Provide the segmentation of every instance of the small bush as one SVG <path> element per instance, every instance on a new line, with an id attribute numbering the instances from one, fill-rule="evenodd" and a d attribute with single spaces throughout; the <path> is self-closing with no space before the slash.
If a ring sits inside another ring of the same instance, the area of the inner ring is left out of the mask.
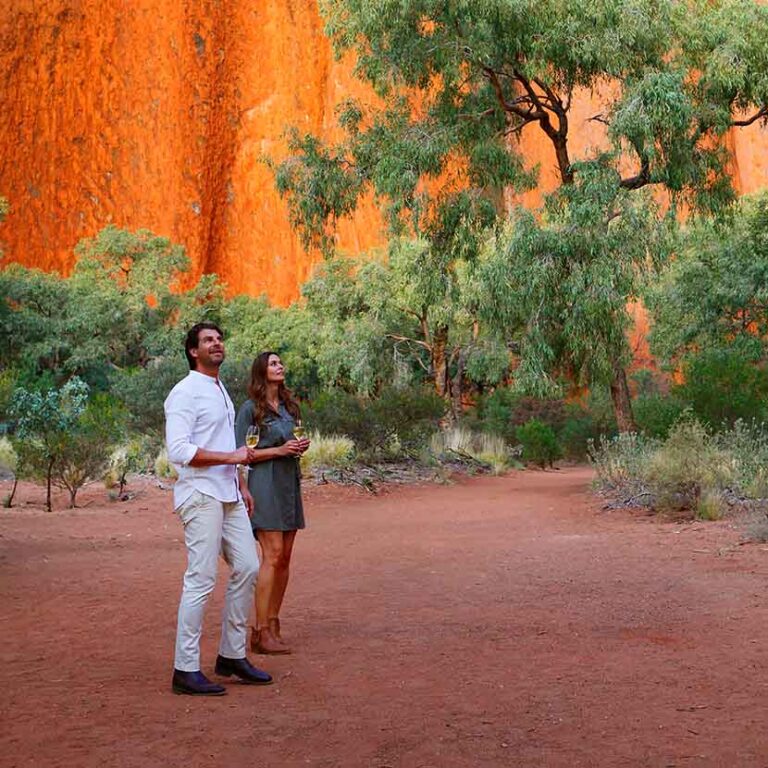
<path id="1" fill-rule="evenodd" d="M 112 382 L 112 392 L 124 405 L 130 415 L 130 428 L 140 434 L 156 434 L 162 432 L 164 421 L 164 412 L 163 405 L 166 397 L 175 384 L 189 373 L 189 367 L 182 355 L 175 355 L 151 361 L 146 367 L 120 371 L 114 374 Z"/>
<path id="2" fill-rule="evenodd" d="M 589 448 L 589 458 L 596 471 L 596 482 L 599 488 L 629 496 L 643 492 L 650 459 L 659 445 L 658 441 L 632 433 L 621 433 L 599 445 L 591 444 Z"/>
<path id="3" fill-rule="evenodd" d="M 754 510 L 751 518 L 747 524 L 745 533 L 747 540 L 763 543 L 768 542 L 768 514 L 764 509 Z"/>
<path id="4" fill-rule="evenodd" d="M 554 461 L 560 457 L 562 453 L 553 428 L 539 421 L 534 419 L 517 428 L 516 435 L 518 441 L 522 447 L 522 459 L 537 464 L 542 468 L 553 465 Z"/>
<path id="5" fill-rule="evenodd" d="M 713 349 L 704 351 L 688 359 L 683 366 L 684 383 L 675 389 L 675 394 L 692 408 L 693 413 L 703 422 L 713 428 L 718 429 L 724 424 L 732 425 L 738 420 L 759 420 L 763 417 L 768 389 L 768 374 L 740 349 Z"/>
<path id="6" fill-rule="evenodd" d="M 671 430 L 669 436 L 650 459 L 646 477 L 658 508 L 675 510 L 697 508 L 700 500 L 705 494 L 712 493 L 724 486 L 732 476 L 732 461 L 728 453 L 720 448 L 701 423 L 692 418 L 683 418 Z"/>
<path id="7" fill-rule="evenodd" d="M 176 479 L 178 475 L 172 463 L 169 461 L 166 448 L 162 448 L 155 459 L 154 464 L 154 472 L 158 479 L 168 480 Z"/>
<path id="8" fill-rule="evenodd" d="M 699 499 L 696 508 L 696 517 L 702 520 L 712 521 L 721 519 L 723 512 L 723 501 L 721 493 L 711 489 L 704 492 Z"/>
<path id="9" fill-rule="evenodd" d="M 338 390 L 327 391 L 318 396 L 306 410 L 305 420 L 310 428 L 322 434 L 342 434 L 352 440 L 359 455 L 365 458 L 386 457 L 396 451 L 415 456 L 421 447 L 427 444 L 446 408 L 445 402 L 433 393 L 417 389 L 401 390 L 390 388 L 385 390 L 376 398 L 365 398 Z"/>
<path id="10" fill-rule="evenodd" d="M 123 431 L 126 415 L 119 403 L 108 395 L 98 394 L 87 405 L 74 428 L 61 435 L 52 475 L 54 484 L 67 490 L 70 495 L 70 506 L 75 507 L 78 490 L 87 482 L 102 476 L 108 464 L 114 437 Z"/>
<path id="11" fill-rule="evenodd" d="M 448 457 L 452 454 L 469 457 L 489 466 L 493 474 L 501 474 L 515 465 L 515 451 L 511 449 L 501 437 L 482 433 L 473 432 L 463 427 L 455 427 L 440 431 L 434 434 L 430 441 L 430 447 L 434 455 L 440 457 Z"/>
<path id="12" fill-rule="evenodd" d="M 310 434 L 311 444 L 309 448 L 301 458 L 301 465 L 303 470 L 312 470 L 319 467 L 336 468 L 346 468 L 353 462 L 355 453 L 355 445 L 348 437 L 337 435 L 331 435 L 323 436 L 317 433 Z"/>
<path id="13" fill-rule="evenodd" d="M 588 457 L 589 447 L 615 435 L 617 430 L 613 408 L 609 393 L 605 389 L 597 388 L 588 394 L 586 401 L 570 403 L 566 406 L 566 417 L 557 434 L 564 456 L 573 460 L 582 460 Z"/>
<path id="14" fill-rule="evenodd" d="M 18 464 L 18 456 L 9 438 L 5 437 L 0 437 L 0 467 L 11 473 L 15 474 Z"/>
<path id="15" fill-rule="evenodd" d="M 674 423 L 679 419 L 685 408 L 685 404 L 677 398 L 672 396 L 665 396 L 659 393 L 651 393 L 638 396 L 632 403 L 633 410 L 638 429 L 642 433 L 650 437 L 661 438 L 666 438 Z"/>
<path id="16" fill-rule="evenodd" d="M 104 483 L 107 488 L 117 487 L 117 498 L 123 495 L 129 473 L 137 473 L 147 470 L 149 462 L 148 441 L 139 437 L 134 437 L 127 442 L 115 448 L 110 455 L 108 467 L 103 477 Z"/>
<path id="17" fill-rule="evenodd" d="M 481 431 L 500 436 L 509 441 L 514 440 L 514 427 L 512 415 L 515 406 L 521 397 L 508 387 L 499 387 L 494 392 L 479 398 L 472 418 L 467 420 L 470 429 Z"/>
<path id="18" fill-rule="evenodd" d="M 732 427 L 719 433 L 716 437 L 717 443 L 722 450 L 731 456 L 732 476 L 731 481 L 736 492 L 749 498 L 758 499 L 768 498 L 768 430 L 765 424 L 754 421 L 737 420 Z"/>

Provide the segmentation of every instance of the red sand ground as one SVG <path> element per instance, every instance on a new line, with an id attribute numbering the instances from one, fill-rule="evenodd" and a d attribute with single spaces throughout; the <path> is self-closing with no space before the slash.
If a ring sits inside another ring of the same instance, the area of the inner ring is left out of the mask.
<path id="1" fill-rule="evenodd" d="M 180 528 L 170 510 L 170 494 L 147 484 L 130 503 L 106 503 L 98 485 L 86 490 L 83 509 L 43 513 L 40 491 L 22 488 L 19 508 L 0 513 L 0 592 L 2 596 L 2 766 L 237 767 L 399 768 L 471 766 L 558 767 L 605 766 L 768 767 L 768 655 L 766 651 L 768 547 L 738 544 L 738 532 L 726 523 L 664 523 L 639 514 L 603 511 L 588 491 L 589 471 L 571 468 L 558 472 L 517 472 L 506 477 L 466 479 L 452 485 L 391 488 L 375 498 L 357 490 L 328 487 L 307 490 L 309 528 L 299 536 L 283 624 L 297 651 L 292 657 L 256 657 L 277 679 L 269 689 L 230 685 L 227 697 L 208 699 L 174 696 L 169 692 L 175 615 L 185 557 Z M 203 647 L 204 670 L 214 661 L 224 578 L 208 610 Z"/>

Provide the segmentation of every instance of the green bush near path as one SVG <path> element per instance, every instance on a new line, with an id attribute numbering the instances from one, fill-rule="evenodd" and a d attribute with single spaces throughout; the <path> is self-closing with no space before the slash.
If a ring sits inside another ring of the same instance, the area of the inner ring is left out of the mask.
<path id="1" fill-rule="evenodd" d="M 762 423 L 737 421 L 732 428 L 713 433 L 689 412 L 681 417 L 664 439 L 634 434 L 622 434 L 592 449 L 590 457 L 596 472 L 596 486 L 622 503 L 645 506 L 661 512 L 688 512 L 704 519 L 718 519 L 730 505 L 762 506 L 768 501 L 768 426 Z"/>

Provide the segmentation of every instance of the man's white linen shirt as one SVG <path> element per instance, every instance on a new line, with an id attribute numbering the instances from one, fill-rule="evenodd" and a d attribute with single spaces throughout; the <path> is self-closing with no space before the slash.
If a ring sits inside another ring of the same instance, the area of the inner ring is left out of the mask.
<path id="1" fill-rule="evenodd" d="M 219 452 L 233 452 L 236 448 L 234 426 L 235 413 L 233 404 L 223 384 L 216 378 L 192 370 L 187 376 L 176 384 L 164 402 L 166 422 L 166 443 L 169 460 L 177 470 L 178 478 L 174 488 L 174 507 L 178 509 L 196 490 L 223 502 L 237 501 L 240 497 L 237 479 L 237 466 L 228 464 L 194 467 L 189 465 L 199 448 Z"/>

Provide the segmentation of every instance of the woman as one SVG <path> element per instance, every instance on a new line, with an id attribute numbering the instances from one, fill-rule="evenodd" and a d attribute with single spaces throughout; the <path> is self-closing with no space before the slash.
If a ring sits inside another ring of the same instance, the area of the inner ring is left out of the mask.
<path id="1" fill-rule="evenodd" d="M 251 634 L 251 649 L 256 652 L 270 654 L 290 653 L 290 649 L 281 637 L 279 614 L 288 581 L 290 562 L 296 531 L 305 527 L 300 487 L 299 457 L 309 446 L 309 439 L 296 439 L 294 429 L 300 418 L 300 408 L 285 384 L 285 369 L 277 353 L 267 351 L 258 355 L 253 362 L 248 390 L 249 398 L 240 408 L 235 421 L 236 444 L 244 446 L 249 426 L 259 425 L 259 439 L 256 447 L 257 459 L 249 469 L 248 486 L 254 502 L 251 524 L 262 550 L 262 560 L 256 586 L 255 599 L 256 624 Z"/>

